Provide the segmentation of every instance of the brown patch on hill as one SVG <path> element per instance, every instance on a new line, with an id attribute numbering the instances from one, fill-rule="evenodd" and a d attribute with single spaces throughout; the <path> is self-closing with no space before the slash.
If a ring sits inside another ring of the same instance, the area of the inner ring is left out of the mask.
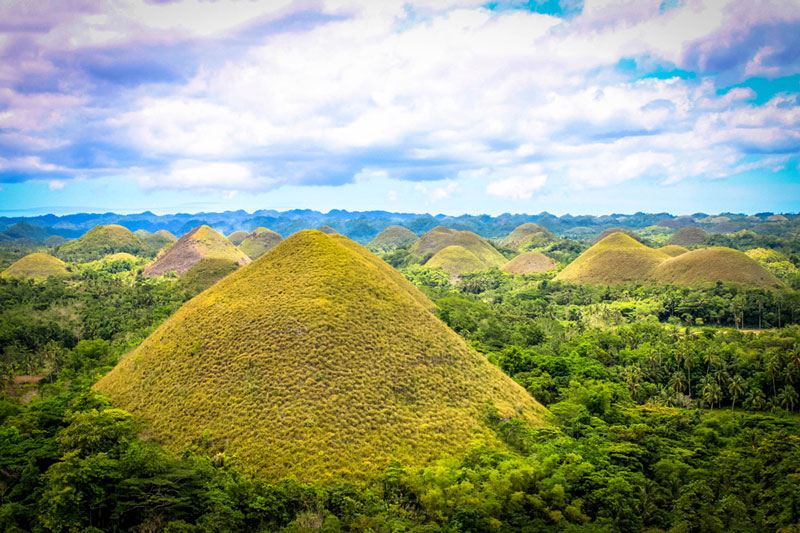
<path id="1" fill-rule="evenodd" d="M 160 276 L 170 271 L 174 271 L 179 275 L 183 274 L 200 261 L 207 258 L 226 259 L 237 262 L 241 265 L 246 265 L 251 262 L 250 258 L 233 245 L 229 240 L 208 226 L 204 225 L 191 231 L 182 237 L 151 264 L 144 269 L 143 274 L 150 277 Z"/>

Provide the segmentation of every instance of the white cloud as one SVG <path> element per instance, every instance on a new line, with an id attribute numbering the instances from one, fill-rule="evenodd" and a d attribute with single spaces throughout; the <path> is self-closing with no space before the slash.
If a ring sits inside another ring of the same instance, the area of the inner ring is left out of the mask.
<path id="1" fill-rule="evenodd" d="M 438 187 L 431 188 L 421 183 L 417 183 L 414 188 L 423 195 L 422 199 L 427 203 L 437 202 L 449 198 L 460 189 L 457 181 L 451 180 L 445 180 L 443 184 Z"/>
<path id="2" fill-rule="evenodd" d="M 275 180 L 254 176 L 250 169 L 242 164 L 234 163 L 206 162 L 194 160 L 179 160 L 173 164 L 168 174 L 162 176 L 144 172 L 139 175 L 139 184 L 146 189 L 157 189 L 198 190 L 202 191 L 217 190 L 223 191 L 227 198 L 231 198 L 238 191 L 250 191 L 267 189 L 275 184 Z"/>
<path id="3" fill-rule="evenodd" d="M 63 190 L 66 184 L 64 181 L 54 180 L 50 180 L 48 186 L 50 191 Z"/>
<path id="4" fill-rule="evenodd" d="M 517 200 L 523 200 L 530 199 L 535 191 L 539 190 L 546 184 L 547 176 L 543 175 L 537 175 L 535 176 L 516 176 L 493 182 L 487 185 L 486 192 L 492 195 L 506 197 Z"/>

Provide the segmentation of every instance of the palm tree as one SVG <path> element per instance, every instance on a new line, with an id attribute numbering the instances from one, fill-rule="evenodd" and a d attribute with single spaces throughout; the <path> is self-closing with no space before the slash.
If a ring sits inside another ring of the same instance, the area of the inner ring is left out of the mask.
<path id="1" fill-rule="evenodd" d="M 685 391 L 687 385 L 686 378 L 683 373 L 679 371 L 675 371 L 672 375 L 668 384 L 670 388 L 676 392 L 681 393 Z"/>
<path id="2" fill-rule="evenodd" d="M 777 391 L 775 377 L 783 369 L 783 362 L 780 353 L 772 349 L 767 355 L 767 359 L 765 367 L 772 380 L 773 388 L 773 395 L 777 397 Z"/>
<path id="3" fill-rule="evenodd" d="M 793 412 L 794 408 L 798 401 L 799 396 L 796 390 L 788 385 L 783 388 L 779 397 L 780 403 L 782 407 L 789 410 Z"/>
<path id="4" fill-rule="evenodd" d="M 754 411 L 758 411 L 763 409 L 766 405 L 766 397 L 762 390 L 754 387 L 750 391 L 745 401 L 745 406 Z"/>
<path id="5" fill-rule="evenodd" d="M 704 401 L 710 403 L 712 408 L 714 407 L 714 404 L 718 402 L 721 406 L 722 396 L 723 396 L 721 387 L 713 380 L 707 381 L 702 390 L 703 397 Z"/>
<path id="6" fill-rule="evenodd" d="M 746 384 L 744 380 L 740 374 L 736 374 L 731 380 L 728 386 L 728 390 L 731 395 L 733 400 L 731 410 L 733 411 L 736 401 L 739 396 L 743 395 Z"/>
<path id="7" fill-rule="evenodd" d="M 707 365 L 707 370 L 706 375 L 709 375 L 712 366 L 716 365 L 719 361 L 719 354 L 713 349 L 708 348 L 703 354 L 703 358 Z"/>
<path id="8" fill-rule="evenodd" d="M 692 395 L 691 376 L 691 371 L 695 364 L 694 359 L 694 355 L 691 350 L 687 347 L 683 360 L 683 364 L 687 371 L 688 393 L 690 399 Z"/>

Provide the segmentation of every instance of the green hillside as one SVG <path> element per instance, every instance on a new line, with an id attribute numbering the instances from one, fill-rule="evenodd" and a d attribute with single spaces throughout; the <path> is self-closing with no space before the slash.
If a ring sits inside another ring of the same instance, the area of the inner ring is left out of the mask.
<path id="1" fill-rule="evenodd" d="M 484 270 L 490 268 L 471 252 L 463 247 L 452 245 L 444 248 L 438 252 L 426 262 L 424 266 L 428 268 L 441 268 L 445 271 L 450 274 L 451 278 L 456 278 L 463 274 Z"/>
<path id="2" fill-rule="evenodd" d="M 369 249 L 380 252 L 387 252 L 392 251 L 400 247 L 405 247 L 414 244 L 418 239 L 417 235 L 403 226 L 393 225 L 382 231 L 372 239 L 367 246 Z"/>
<path id="3" fill-rule="evenodd" d="M 250 259 L 226 238 L 208 226 L 204 225 L 196 228 L 182 237 L 163 253 L 152 263 L 145 268 L 143 272 L 145 276 L 154 277 L 162 275 L 170 271 L 175 271 L 178 275 L 182 275 L 201 260 L 210 258 L 223 259 L 236 262 L 242 265 L 250 264 Z"/>
<path id="4" fill-rule="evenodd" d="M 154 235 L 162 237 L 172 242 L 176 242 L 178 239 L 174 234 L 167 230 L 163 229 L 162 229 L 155 232 Z"/>
<path id="5" fill-rule="evenodd" d="M 227 239 L 236 246 L 238 246 L 248 237 L 249 233 L 243 230 L 238 230 L 228 235 Z"/>
<path id="6" fill-rule="evenodd" d="M 273 479 L 288 476 L 305 482 L 369 478 L 395 459 L 410 467 L 427 464 L 439 457 L 462 454 L 476 444 L 503 447 L 484 415 L 491 402 L 503 417 L 520 416 L 532 422 L 539 422 L 545 411 L 528 393 L 480 355 L 429 311 L 432 303 L 394 269 L 346 237 L 305 230 L 293 235 L 248 267 L 236 271 L 184 305 L 94 386 L 111 397 L 114 404 L 150 422 L 146 432 L 176 453 L 183 450 L 207 431 L 247 472 Z"/>
<path id="7" fill-rule="evenodd" d="M 180 286 L 186 289 L 191 293 L 198 293 L 203 291 L 210 287 L 240 267 L 238 262 L 226 259 L 208 258 L 200 261 L 194 265 L 180 277 Z"/>
<path id="8" fill-rule="evenodd" d="M 516 257 L 501 267 L 502 270 L 510 274 L 529 274 L 549 271 L 557 268 L 556 262 L 552 259 L 539 252 L 526 252 Z"/>
<path id="9" fill-rule="evenodd" d="M 506 258 L 484 239 L 471 231 L 458 231 L 439 226 L 425 233 L 409 250 L 414 255 L 424 257 L 428 255 L 432 256 L 441 250 L 449 246 L 460 246 L 474 254 L 485 265 L 485 268 L 500 267 L 507 262 Z"/>
<path id="10" fill-rule="evenodd" d="M 698 226 L 688 226 L 681 228 L 670 238 L 669 243 L 670 244 L 686 247 L 704 244 L 708 235 L 708 233 Z"/>
<path id="11" fill-rule="evenodd" d="M 45 279 L 52 275 L 60 276 L 70 274 L 66 264 L 58 258 L 42 253 L 33 253 L 23 257 L 15 262 L 2 272 L 2 277 L 7 278 L 12 277 L 29 278 L 38 280 Z"/>
<path id="12" fill-rule="evenodd" d="M 282 236 L 275 232 L 263 227 L 259 227 L 249 234 L 239 245 L 239 249 L 247 255 L 251 259 L 255 260 L 278 244 L 282 240 Z"/>
<path id="13" fill-rule="evenodd" d="M 139 237 L 125 227 L 117 225 L 106 225 L 104 226 L 96 226 L 79 238 L 62 244 L 56 251 L 56 256 L 63 260 L 77 263 L 93 261 L 114 253 L 123 252 L 145 257 L 154 255 L 155 251 Z"/>
<path id="14" fill-rule="evenodd" d="M 525 223 L 516 228 L 505 238 L 501 242 L 502 246 L 509 248 L 516 249 L 524 242 L 530 239 L 536 240 L 535 246 L 542 246 L 555 239 L 554 235 L 548 230 L 539 224 L 531 223 Z"/>
<path id="15" fill-rule="evenodd" d="M 755 261 L 742 252 L 728 248 L 720 247 L 710 247 L 692 251 L 667 260 L 657 267 L 653 273 L 653 279 L 663 283 L 673 283 L 685 285 L 694 285 L 705 282 L 713 283 L 719 281 L 738 283 L 748 286 L 753 286 L 765 288 L 772 288 L 780 286 L 781 282 Z"/>
<path id="16" fill-rule="evenodd" d="M 657 248 L 657 250 L 671 257 L 675 257 L 689 251 L 687 248 L 677 245 L 671 244 Z"/>
<path id="17" fill-rule="evenodd" d="M 585 252 L 558 274 L 555 279 L 581 283 L 600 284 L 609 284 L 627 282 L 639 282 L 647 280 L 656 266 L 669 257 L 668 255 L 645 246 L 624 233 L 616 232 L 608 236 Z"/>

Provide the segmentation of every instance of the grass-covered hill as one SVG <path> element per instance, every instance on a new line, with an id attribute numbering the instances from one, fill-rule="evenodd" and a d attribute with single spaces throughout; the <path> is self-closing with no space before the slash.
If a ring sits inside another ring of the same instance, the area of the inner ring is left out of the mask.
<path id="1" fill-rule="evenodd" d="M 617 233 L 622 233 L 626 235 L 639 242 L 643 242 L 640 236 L 633 232 L 619 227 L 613 227 L 605 230 L 598 235 L 592 240 L 592 244 L 596 244 L 598 243 L 610 235 Z"/>
<path id="2" fill-rule="evenodd" d="M 516 249 L 526 241 L 530 239 L 536 240 L 536 246 L 541 246 L 555 239 L 554 235 L 548 230 L 539 224 L 533 223 L 525 223 L 516 228 L 506 237 L 501 241 L 501 245 L 507 248 Z"/>
<path id="3" fill-rule="evenodd" d="M 461 246 L 452 245 L 444 248 L 432 256 L 425 264 L 425 268 L 441 268 L 446 272 L 454 279 L 464 274 L 470 273 L 491 268 L 482 261 L 470 251 Z"/>
<path id="4" fill-rule="evenodd" d="M 322 225 L 317 228 L 317 231 L 319 231 L 323 233 L 331 235 L 334 234 L 338 234 L 338 231 L 331 227 L 327 225 Z"/>
<path id="5" fill-rule="evenodd" d="M 175 271 L 178 275 L 182 275 L 201 260 L 210 258 L 223 259 L 236 262 L 242 265 L 249 264 L 251 260 L 225 237 L 206 225 L 196 228 L 182 237 L 163 253 L 151 264 L 144 269 L 144 275 L 154 277 L 162 275 L 170 271 Z"/>
<path id="6" fill-rule="evenodd" d="M 236 270 L 241 266 L 238 262 L 226 259 L 212 258 L 208 258 L 200 261 L 194 265 L 180 277 L 179 286 L 186 289 L 192 294 L 196 294 L 205 290 Z"/>
<path id="7" fill-rule="evenodd" d="M 37 280 L 45 279 L 52 275 L 60 276 L 69 274 L 69 270 L 64 262 L 57 258 L 44 253 L 33 253 L 23 257 L 15 262 L 2 272 L 2 277 L 7 278 L 12 277 L 29 278 Z"/>
<path id="8" fill-rule="evenodd" d="M 287 476 L 306 481 L 369 478 L 396 458 L 410 468 L 450 454 L 459 455 L 477 443 L 502 446 L 484 416 L 491 403 L 503 417 L 518 416 L 536 423 L 545 411 L 528 393 L 480 355 L 430 312 L 431 302 L 394 269 L 348 238 L 303 230 L 291 236 L 248 267 L 231 274 L 184 305 L 96 385 L 114 404 L 151 422 L 146 431 L 173 451 L 183 450 L 206 432 L 248 472 L 273 479 Z"/>
<path id="9" fill-rule="evenodd" d="M 765 288 L 772 288 L 780 286 L 781 282 L 755 261 L 742 252 L 728 248 L 720 247 L 711 247 L 696 250 L 674 257 L 660 264 L 653 272 L 652 279 L 659 282 L 687 285 L 695 285 L 699 283 L 721 281 L 737 283 L 748 286 L 753 286 Z"/>
<path id="10" fill-rule="evenodd" d="M 239 249 L 247 255 L 251 259 L 255 260 L 278 244 L 282 240 L 282 236 L 275 232 L 263 227 L 259 227 L 249 234 L 239 245 Z"/>
<path id="11" fill-rule="evenodd" d="M 155 250 L 127 228 L 117 225 L 95 226 L 78 239 L 64 243 L 56 251 L 56 256 L 65 261 L 82 263 L 100 259 L 104 256 L 116 253 L 123 252 L 138 256 L 150 256 L 155 255 Z"/>
<path id="12" fill-rule="evenodd" d="M 387 252 L 392 251 L 400 247 L 405 247 L 413 245 L 418 239 L 417 235 L 405 227 L 396 225 L 392 225 L 382 231 L 371 240 L 368 245 L 369 249 L 380 252 Z"/>
<path id="13" fill-rule="evenodd" d="M 686 247 L 700 245 L 704 244 L 708 236 L 708 232 L 697 226 L 688 226 L 680 228 L 670 239 L 668 244 L 671 244 Z"/>
<path id="14" fill-rule="evenodd" d="M 648 279 L 655 268 L 670 256 L 661 252 L 648 247 L 632 238 L 625 233 L 615 232 L 590 248 L 561 271 L 555 279 L 581 283 L 598 284 L 609 284 L 627 282 L 640 282 Z"/>
<path id="15" fill-rule="evenodd" d="M 675 257 L 689 251 L 687 248 L 677 245 L 671 244 L 657 248 L 657 250 L 671 257 Z"/>
<path id="16" fill-rule="evenodd" d="M 248 237 L 249 233 L 243 230 L 237 230 L 232 233 L 227 237 L 230 242 L 237 246 L 238 246 Z"/>
<path id="17" fill-rule="evenodd" d="M 171 242 L 176 242 L 178 239 L 173 233 L 168 230 L 164 229 L 160 229 L 154 233 L 155 236 L 159 236 L 164 238 Z"/>
<path id="18" fill-rule="evenodd" d="M 545 272 L 557 268 L 557 263 L 551 258 L 539 252 L 527 252 L 519 255 L 501 267 L 503 271 L 509 274 L 527 274 Z"/>
<path id="19" fill-rule="evenodd" d="M 419 257 L 432 256 L 441 250 L 449 246 L 461 246 L 476 256 L 487 268 L 500 267 L 507 262 L 506 258 L 486 240 L 471 231 L 459 231 L 439 226 L 423 234 L 421 238 L 408 249 L 411 253 Z"/>

